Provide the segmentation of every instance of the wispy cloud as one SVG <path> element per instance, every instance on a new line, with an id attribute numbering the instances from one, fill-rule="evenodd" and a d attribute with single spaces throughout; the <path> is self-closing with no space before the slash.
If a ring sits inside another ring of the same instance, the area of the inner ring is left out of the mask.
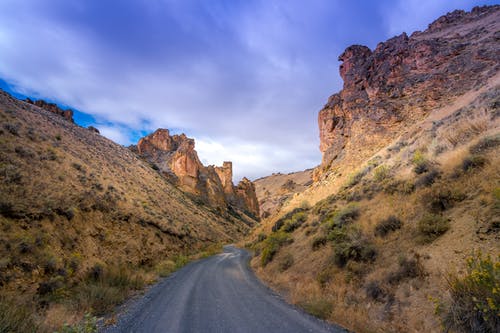
<path id="1" fill-rule="evenodd" d="M 0 4 L 0 78 L 9 82 L 17 91 L 37 97 L 48 98 L 73 107 L 92 116 L 102 134 L 122 144 L 127 144 L 136 139 L 137 133 L 163 127 L 185 132 L 197 140 L 199 153 L 206 164 L 219 164 L 223 160 L 233 160 L 237 178 L 246 175 L 254 177 L 280 171 L 289 171 L 313 166 L 321 161 L 318 148 L 317 113 L 329 96 L 341 88 L 337 57 L 348 45 L 356 43 L 374 46 L 391 35 L 421 27 L 454 6 L 466 8 L 489 1 L 462 0 L 450 4 L 428 0 L 414 1 L 367 1 L 349 2 L 333 0 L 289 1 L 267 0 L 246 1 L 160 0 L 149 1 L 127 0 L 112 3 L 99 0 L 76 1 L 60 0 L 3 0 Z"/>

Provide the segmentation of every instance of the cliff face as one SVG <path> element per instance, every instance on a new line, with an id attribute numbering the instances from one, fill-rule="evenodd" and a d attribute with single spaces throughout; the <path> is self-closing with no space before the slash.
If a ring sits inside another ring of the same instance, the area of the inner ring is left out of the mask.
<path id="1" fill-rule="evenodd" d="M 426 116 L 430 110 L 443 106 L 465 92 L 482 85 L 498 71 L 498 40 L 500 36 L 500 6 L 475 7 L 471 12 L 455 11 L 443 16 L 434 22 L 423 32 L 415 32 L 409 38 L 405 33 L 381 43 L 372 51 L 367 46 L 356 45 L 350 46 L 340 55 L 339 60 L 343 62 L 340 68 L 340 74 L 344 82 L 343 89 L 330 97 L 324 108 L 320 111 L 318 119 L 320 136 L 320 149 L 323 154 L 322 166 L 316 171 L 316 178 L 333 167 L 341 160 L 352 166 L 373 154 L 407 126 L 412 124 Z"/>
<path id="2" fill-rule="evenodd" d="M 153 133 L 139 140 L 137 146 L 132 148 L 141 156 L 153 164 L 169 179 L 185 191 L 195 195 L 205 202 L 216 207 L 225 208 L 229 205 L 252 214 L 254 218 L 259 218 L 259 207 L 253 184 L 246 177 L 235 187 L 232 181 L 232 162 L 224 162 L 222 167 L 212 166 L 203 166 L 196 153 L 194 140 L 183 134 L 171 136 L 168 129 L 159 129 Z"/>

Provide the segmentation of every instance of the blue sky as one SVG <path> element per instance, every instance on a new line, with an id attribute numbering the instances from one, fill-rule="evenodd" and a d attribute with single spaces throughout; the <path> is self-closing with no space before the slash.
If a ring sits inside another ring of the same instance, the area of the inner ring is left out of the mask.
<path id="1" fill-rule="evenodd" d="M 384 0 L 380 1 L 294 0 L 115 0 L 0 0 L 0 87 L 17 94 L 50 100 L 77 110 L 76 121 L 83 126 L 93 125 L 100 129 L 102 134 L 121 144 L 127 145 L 136 142 L 139 136 L 161 127 L 168 128 L 177 133 L 183 132 L 196 139 L 196 148 L 204 164 L 220 164 L 225 160 L 232 160 L 236 179 L 246 176 L 253 178 L 277 172 L 290 172 L 315 166 L 321 161 L 316 115 L 330 95 L 341 89 L 342 83 L 338 73 L 338 55 L 350 44 L 363 44 L 373 48 L 380 42 L 400 33 L 422 30 L 436 18 L 454 9 L 470 10 L 473 6 L 498 3 L 493 1 Z"/>

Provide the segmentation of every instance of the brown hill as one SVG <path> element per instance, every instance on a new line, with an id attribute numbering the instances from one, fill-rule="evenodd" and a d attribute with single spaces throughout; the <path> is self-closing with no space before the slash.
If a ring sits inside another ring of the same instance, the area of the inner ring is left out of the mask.
<path id="1" fill-rule="evenodd" d="M 500 284 L 500 210 L 500 79 L 498 57 L 498 37 L 500 33 L 500 6 L 474 8 L 471 12 L 456 11 L 439 18 L 425 31 L 396 37 L 378 45 L 373 51 L 361 46 L 350 47 L 341 55 L 344 89 L 331 97 L 319 116 L 323 162 L 315 174 L 316 181 L 308 188 L 290 199 L 276 216 L 262 221 L 249 244 L 257 254 L 251 263 L 261 277 L 311 313 L 343 325 L 358 332 L 439 332 L 444 327 L 457 332 L 494 332 L 499 330 L 498 313 L 499 295 L 492 286 Z"/>
<path id="2" fill-rule="evenodd" d="M 312 178 L 313 170 L 309 169 L 304 171 L 285 174 L 277 173 L 270 176 L 259 178 L 254 181 L 258 201 L 260 205 L 261 215 L 262 218 L 266 218 L 277 213 L 286 202 L 291 199 L 294 195 L 303 191 L 309 187 L 312 183 Z"/>
<path id="3" fill-rule="evenodd" d="M 137 287 L 136 281 L 150 281 L 156 273 L 172 266 L 179 255 L 198 251 L 211 244 L 236 240 L 248 231 L 254 222 L 250 219 L 242 220 L 237 213 L 221 212 L 202 202 L 193 200 L 166 180 L 161 174 L 128 149 L 101 136 L 94 131 L 80 127 L 67 120 L 63 114 L 15 99 L 0 90 L 0 315 L 12 319 L 7 310 L 14 306 L 24 322 L 30 325 L 40 324 L 39 331 L 56 329 L 65 321 L 80 317 L 92 308 L 96 314 L 109 311 L 116 302 L 123 300 L 131 286 Z M 118 286 L 111 281 L 121 281 Z M 39 309 L 35 314 L 29 309 Z"/>

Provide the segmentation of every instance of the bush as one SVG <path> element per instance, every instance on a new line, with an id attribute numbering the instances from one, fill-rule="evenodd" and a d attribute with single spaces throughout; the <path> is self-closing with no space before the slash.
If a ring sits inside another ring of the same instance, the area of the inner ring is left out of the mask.
<path id="1" fill-rule="evenodd" d="M 389 284 L 395 285 L 399 283 L 404 280 L 411 279 L 424 276 L 424 270 L 422 265 L 420 262 L 420 256 L 414 256 L 413 258 L 401 257 L 399 260 L 399 266 L 397 270 L 388 274 L 386 279 Z"/>
<path id="2" fill-rule="evenodd" d="M 292 232 L 302 225 L 307 219 L 307 213 L 305 212 L 297 212 L 288 220 L 285 223 L 282 227 L 281 230 L 288 233 Z"/>
<path id="3" fill-rule="evenodd" d="M 352 187 L 359 183 L 368 172 L 370 171 L 371 167 L 369 166 L 348 176 L 348 179 L 345 185 L 344 186 L 345 189 L 348 188 Z"/>
<path id="4" fill-rule="evenodd" d="M 443 321 L 446 331 L 450 330 L 455 330 L 459 332 L 484 332 L 491 333 L 500 331 L 500 255 L 498 255 L 495 262 L 489 255 L 484 257 L 479 253 L 467 259 L 467 270 L 465 275 L 461 277 L 455 276 L 451 276 L 448 280 L 448 289 L 450 296 L 449 304 L 443 304 Z"/>
<path id="5" fill-rule="evenodd" d="M 482 139 L 477 143 L 471 146 L 469 150 L 472 154 L 478 154 L 483 153 L 496 147 L 500 145 L 500 135 L 497 134 L 497 135 L 486 137 Z"/>
<path id="6" fill-rule="evenodd" d="M 282 228 L 286 224 L 288 224 L 287 229 L 289 230 L 286 232 L 290 232 L 294 230 L 303 223 L 308 218 L 306 213 L 308 209 L 306 208 L 296 208 L 290 212 L 286 214 L 276 221 L 272 228 L 272 232 L 276 232 Z"/>
<path id="7" fill-rule="evenodd" d="M 463 172 L 468 172 L 473 170 L 482 168 L 487 162 L 487 160 L 485 157 L 476 155 L 471 155 L 473 156 L 468 156 L 463 160 L 461 164 L 461 168 Z"/>
<path id="8" fill-rule="evenodd" d="M 291 243 L 292 240 L 290 238 L 286 233 L 282 232 L 278 232 L 270 234 L 268 237 L 263 243 L 263 247 L 261 253 L 261 265 L 266 266 L 270 262 L 271 262 L 273 258 L 280 248 L 285 245 Z"/>
<path id="9" fill-rule="evenodd" d="M 458 191 L 454 188 L 450 188 L 449 185 L 441 183 L 436 183 L 432 188 L 428 190 L 424 190 L 421 195 L 421 200 L 424 205 L 432 212 L 437 213 L 442 212 L 453 207 L 455 203 L 464 200 L 466 196 L 462 193 Z"/>
<path id="10" fill-rule="evenodd" d="M 373 177 L 375 181 L 379 182 L 385 179 L 389 176 L 389 172 L 390 170 L 387 166 L 383 165 L 381 165 L 376 168 L 375 168 Z"/>
<path id="11" fill-rule="evenodd" d="M 415 185 L 416 188 L 425 187 L 427 187 L 435 183 L 435 182 L 440 176 L 440 172 L 436 170 L 432 170 L 427 173 L 421 176 L 416 180 Z"/>
<path id="12" fill-rule="evenodd" d="M 330 230 L 334 228 L 342 227 L 354 221 L 358 218 L 360 214 L 360 210 L 358 205 L 354 204 L 349 204 L 342 209 L 331 214 L 327 218 L 327 226 Z"/>
<path id="13" fill-rule="evenodd" d="M 384 300 L 386 293 L 384 290 L 377 281 L 370 281 L 364 287 L 366 295 L 369 299 L 380 302 Z"/>
<path id="14" fill-rule="evenodd" d="M 381 221 L 377 224 L 373 233 L 377 236 L 383 237 L 387 235 L 389 233 L 399 229 L 402 227 L 402 223 L 400 219 L 392 215 L 387 218 Z"/>
<path id="15" fill-rule="evenodd" d="M 278 266 L 280 271 L 283 272 L 291 267 L 294 263 L 294 259 L 292 255 L 290 254 L 286 254 L 279 262 Z"/>
<path id="16" fill-rule="evenodd" d="M 333 241 L 333 246 L 334 250 L 333 261 L 336 266 L 340 268 L 345 267 L 347 263 L 351 260 L 359 262 L 360 261 L 366 262 L 373 261 L 376 257 L 376 251 L 372 243 L 362 235 L 361 231 L 351 228 L 342 227 L 332 230 L 329 235 L 329 240 Z"/>
<path id="17" fill-rule="evenodd" d="M 421 174 L 426 172 L 429 171 L 430 166 L 430 162 L 426 158 L 421 150 L 416 150 L 412 158 L 412 162 L 414 166 L 414 169 L 413 169 L 416 174 Z"/>
<path id="18" fill-rule="evenodd" d="M 433 241 L 445 233 L 449 230 L 449 220 L 439 215 L 433 214 L 426 214 L 423 218 L 418 221 L 417 228 L 420 238 L 421 242 L 425 243 L 429 243 Z"/>
<path id="19" fill-rule="evenodd" d="M 311 245 L 313 251 L 315 251 L 322 247 L 322 246 L 326 245 L 327 242 L 327 238 L 324 236 L 318 236 L 314 238 Z"/>

